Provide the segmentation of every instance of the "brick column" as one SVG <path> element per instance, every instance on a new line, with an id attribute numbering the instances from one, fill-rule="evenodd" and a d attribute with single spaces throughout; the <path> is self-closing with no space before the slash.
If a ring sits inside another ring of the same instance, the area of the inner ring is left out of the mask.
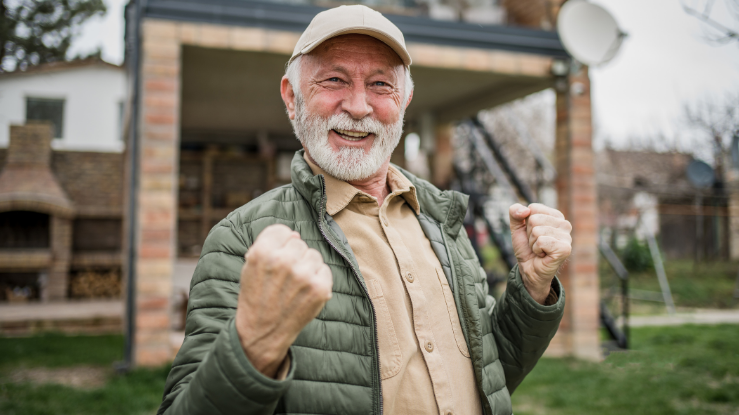
<path id="1" fill-rule="evenodd" d="M 599 333 L 599 301 L 598 250 L 597 195 L 594 166 L 594 153 L 592 147 L 592 134 L 590 84 L 587 68 L 583 67 L 579 74 L 570 76 L 568 89 L 557 93 L 556 153 L 558 208 L 573 225 L 573 251 L 569 261 L 559 274 L 566 291 L 567 300 L 564 318 L 549 351 L 550 355 L 568 355 L 591 360 L 601 360 Z"/>
<path id="2" fill-rule="evenodd" d="M 135 363 L 141 366 L 155 366 L 170 362 L 172 353 L 169 340 L 171 280 L 176 252 L 177 164 L 179 152 L 180 56 L 181 47 L 176 23 L 159 21 L 144 21 L 143 26 L 143 42 L 141 50 L 141 79 L 139 147 L 139 174 L 136 237 L 137 256 L 135 264 L 136 284 Z"/>
<path id="3" fill-rule="evenodd" d="M 68 275 L 71 259 L 72 235 L 72 223 L 71 219 L 53 215 L 50 219 L 50 228 L 52 258 L 48 273 L 48 278 L 42 293 L 42 301 L 66 300 L 67 296 L 68 280 Z"/>

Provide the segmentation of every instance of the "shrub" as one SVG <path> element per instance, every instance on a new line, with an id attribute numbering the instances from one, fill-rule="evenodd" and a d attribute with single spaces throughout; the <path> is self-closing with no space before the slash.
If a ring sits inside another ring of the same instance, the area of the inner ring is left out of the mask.
<path id="1" fill-rule="evenodd" d="M 637 238 L 631 238 L 628 242 L 622 253 L 624 265 L 630 272 L 642 272 L 653 268 L 653 262 L 650 251 L 647 245 L 642 243 Z"/>

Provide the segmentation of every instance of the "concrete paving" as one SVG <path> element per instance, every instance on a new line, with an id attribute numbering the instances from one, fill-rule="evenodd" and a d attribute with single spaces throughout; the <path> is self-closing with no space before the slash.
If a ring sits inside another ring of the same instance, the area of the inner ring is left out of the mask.
<path id="1" fill-rule="evenodd" d="M 7 336 L 27 336 L 35 333 L 52 331 L 72 334 L 83 333 L 94 334 L 121 333 L 123 328 L 124 303 L 120 300 L 98 300 L 94 301 L 74 301 L 45 303 L 33 302 L 18 304 L 0 304 L 0 335 Z"/>
<path id="2" fill-rule="evenodd" d="M 4 304 L 0 305 L 0 322 L 14 322 L 48 320 L 66 320 L 100 318 L 112 318 L 116 317 L 121 318 L 124 312 L 124 302 L 121 300 L 95 300 L 93 301 L 77 301 L 42 303 L 36 302 L 32 302 L 17 304 Z"/>
<path id="3" fill-rule="evenodd" d="M 699 324 L 703 325 L 722 324 L 726 323 L 731 324 L 739 324 L 739 309 L 725 310 L 698 309 L 692 312 L 679 312 L 672 315 L 638 316 L 630 316 L 629 321 L 631 327 L 662 326 L 672 326 L 688 324 Z"/>

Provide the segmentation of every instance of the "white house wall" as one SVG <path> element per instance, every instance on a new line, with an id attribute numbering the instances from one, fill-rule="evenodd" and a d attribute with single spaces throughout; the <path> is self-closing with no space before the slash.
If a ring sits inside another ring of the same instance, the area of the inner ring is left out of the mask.
<path id="1" fill-rule="evenodd" d="M 126 79 L 124 70 L 102 65 L 62 69 L 56 71 L 22 74 L 10 74 L 0 77 L 0 147 L 4 148 L 8 146 L 10 124 L 24 124 L 26 119 L 26 97 L 60 99 L 65 99 L 62 138 L 51 143 L 55 149 L 85 151 L 120 152 L 124 149 L 120 134 L 120 104 L 124 102 L 126 91 Z"/>

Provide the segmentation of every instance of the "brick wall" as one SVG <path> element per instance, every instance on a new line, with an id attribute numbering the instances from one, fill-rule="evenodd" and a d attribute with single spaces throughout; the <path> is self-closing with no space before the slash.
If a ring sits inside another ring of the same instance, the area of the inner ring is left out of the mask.
<path id="1" fill-rule="evenodd" d="M 112 216 L 118 216 L 122 215 L 123 175 L 123 155 L 118 153 L 83 152 L 73 151 L 50 151 L 51 168 L 59 183 L 73 203 L 79 214 L 84 216 L 88 214 L 92 215 L 105 213 Z M 8 157 L 8 149 L 0 149 L 0 172 L 4 168 Z"/>
<path id="2" fill-rule="evenodd" d="M 52 135 L 45 130 L 52 128 L 50 124 L 36 122 L 25 126 L 11 126 L 11 142 L 7 152 L 7 161 L 13 163 L 24 165 L 47 166 L 50 160 Z"/>
<path id="3" fill-rule="evenodd" d="M 61 300 L 67 298 L 68 282 L 68 276 L 71 260 L 72 230 L 72 220 L 56 216 L 51 217 L 51 240 L 52 262 L 48 274 L 48 279 L 46 289 L 42 290 L 43 300 Z"/>
<path id="4" fill-rule="evenodd" d="M 51 166 L 61 185 L 75 205 L 80 216 L 121 216 L 123 203 L 123 155 L 119 153 L 86 152 L 66 151 L 54 151 Z"/>

